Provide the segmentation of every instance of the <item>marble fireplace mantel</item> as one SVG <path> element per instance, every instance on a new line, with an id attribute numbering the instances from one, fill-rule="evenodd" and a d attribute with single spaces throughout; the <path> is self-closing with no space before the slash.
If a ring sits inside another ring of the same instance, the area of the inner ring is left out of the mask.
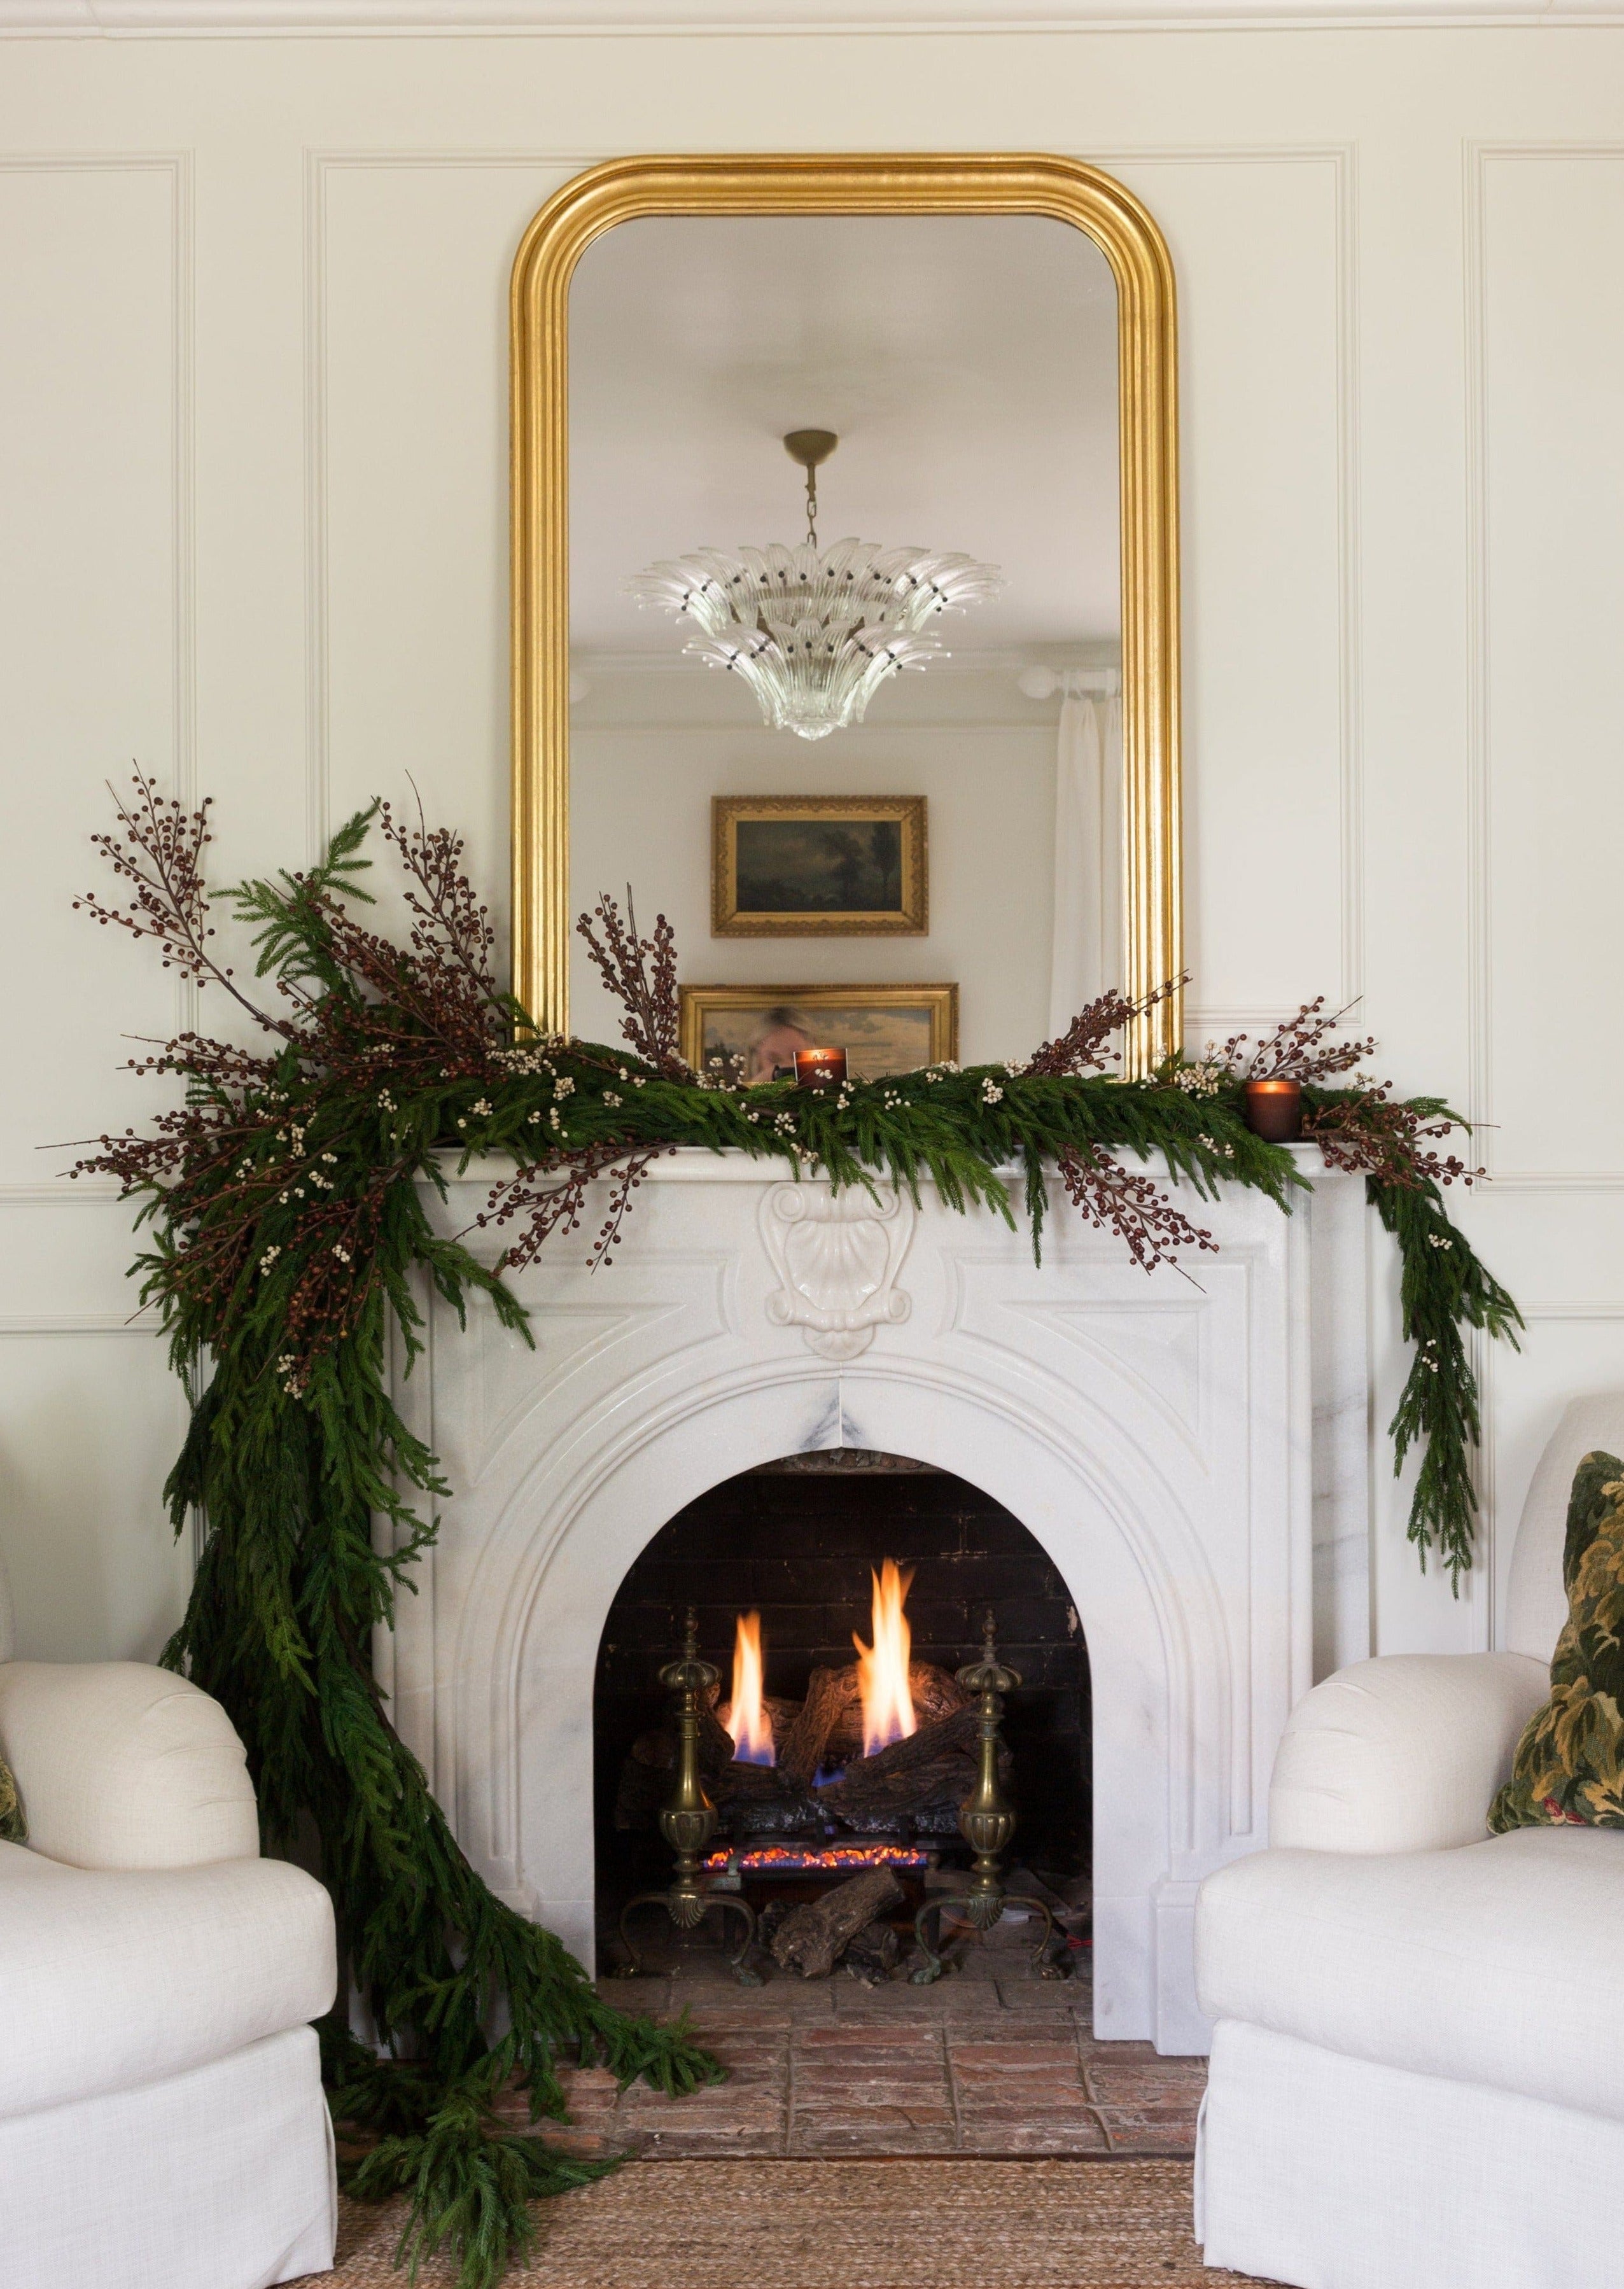
<path id="1" fill-rule="evenodd" d="M 1238 1186 L 1214 1204 L 1181 1196 L 1221 1249 L 1147 1278 L 1111 1237 L 1089 1231 L 1055 1192 L 1039 1270 L 1025 1231 L 947 1209 L 927 1184 L 920 1203 L 786 1181 L 777 1166 L 688 1150 L 656 1166 L 640 1190 L 615 1262 L 594 1274 L 584 1264 L 596 1204 L 513 1285 L 532 1312 L 533 1350 L 476 1300 L 465 1334 L 446 1307 L 426 1297 L 427 1352 L 396 1399 L 442 1458 L 454 1494 L 377 1661 L 399 1727 L 425 1765 L 466 1850 L 493 1886 L 594 1960 L 592 1698 L 600 1635 L 620 1580 L 660 1527 L 709 1487 L 759 1463 L 811 1449 L 882 1448 L 940 1465 L 978 1485 L 1021 1519 L 1062 1572 L 1083 1624 L 1093 1675 L 1096 2029 L 1179 2053 L 1206 2047 L 1190 1959 L 1192 1896 L 1206 1871 L 1264 1843 L 1268 1774 L 1286 1714 L 1318 1674 L 1369 1651 L 1364 1185 L 1299 1148 L 1313 1187 L 1289 1216 Z M 430 1211 L 448 1232 L 470 1225 L 490 1177 L 474 1168 Z"/>

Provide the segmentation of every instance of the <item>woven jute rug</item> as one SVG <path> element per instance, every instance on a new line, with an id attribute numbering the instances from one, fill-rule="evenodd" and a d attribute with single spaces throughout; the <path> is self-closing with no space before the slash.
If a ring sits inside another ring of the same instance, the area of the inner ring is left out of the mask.
<path id="1" fill-rule="evenodd" d="M 633 2161 L 608 2179 L 537 2206 L 536 2244 L 528 2267 L 510 2276 L 511 2289 L 1186 2289 L 1240 2280 L 1240 2276 L 1205 2269 L 1190 2231 L 1190 2168 L 1187 2162 L 1156 2159 L 994 2161 L 924 2157 L 877 2160 Z M 310 2289 L 402 2289 L 406 2277 L 393 2267 L 402 2206 L 343 2203 L 336 2273 L 311 2277 Z M 442 2261 L 422 2268 L 421 2289 L 449 2289 L 454 2271 Z"/>

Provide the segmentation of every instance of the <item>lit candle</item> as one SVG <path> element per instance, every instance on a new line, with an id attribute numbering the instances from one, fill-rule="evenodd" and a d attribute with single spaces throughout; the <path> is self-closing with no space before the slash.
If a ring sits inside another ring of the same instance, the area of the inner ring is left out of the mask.
<path id="1" fill-rule="evenodd" d="M 847 1077 L 847 1057 L 844 1049 L 815 1048 L 795 1052 L 795 1080 L 799 1087 L 823 1089 L 843 1083 Z"/>
<path id="2" fill-rule="evenodd" d="M 1286 1079 L 1250 1079 L 1246 1085 L 1246 1117 L 1248 1127 L 1260 1137 L 1276 1142 L 1299 1141 L 1302 1134 L 1302 1090 L 1298 1081 Z"/>

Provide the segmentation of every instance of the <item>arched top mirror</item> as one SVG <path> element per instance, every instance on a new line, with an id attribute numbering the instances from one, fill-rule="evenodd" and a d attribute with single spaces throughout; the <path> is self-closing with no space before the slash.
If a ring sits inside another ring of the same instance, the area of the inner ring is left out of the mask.
<path id="1" fill-rule="evenodd" d="M 628 159 L 576 178 L 536 216 L 518 253 L 513 287 L 513 990 L 544 1028 L 617 1039 L 617 1018 L 573 949 L 577 910 L 630 881 L 645 924 L 663 909 L 678 929 L 687 1053 L 711 1069 L 761 1079 L 798 1044 L 838 1039 L 872 1075 L 951 1055 L 967 1063 L 1023 1056 L 1109 985 L 1138 998 L 1180 972 L 1175 342 L 1171 266 L 1156 225 L 1120 184 L 1057 157 Z M 1178 1041 L 1177 997 L 1142 1018 L 1128 1058 L 1140 1070 Z"/>

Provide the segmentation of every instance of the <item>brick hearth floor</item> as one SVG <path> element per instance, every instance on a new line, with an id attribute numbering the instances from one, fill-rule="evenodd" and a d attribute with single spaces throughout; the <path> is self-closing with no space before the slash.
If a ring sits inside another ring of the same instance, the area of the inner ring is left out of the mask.
<path id="1" fill-rule="evenodd" d="M 600 1992 L 621 2006 L 668 2019 L 687 2007 L 694 2030 L 730 2070 L 727 2082 L 673 2102 L 639 2083 L 620 2094 L 607 2070 L 576 2070 L 564 2075 L 575 2127 L 557 2138 L 574 2151 L 672 2157 L 892 2156 L 950 2152 L 981 2157 L 1083 2155 L 1189 2156 L 1206 2075 L 1204 2060 L 1160 2057 L 1149 2044 L 1095 2041 L 1087 1970 L 1057 1983 L 1031 1978 L 1021 1955 L 991 1944 L 971 1949 L 963 1967 L 926 1990 L 898 1981 L 867 1989 L 844 1972 L 810 1982 L 769 1967 L 768 1983 L 757 1990 L 737 1988 L 713 1950 L 689 1942 L 663 1976 L 601 1982 Z"/>

